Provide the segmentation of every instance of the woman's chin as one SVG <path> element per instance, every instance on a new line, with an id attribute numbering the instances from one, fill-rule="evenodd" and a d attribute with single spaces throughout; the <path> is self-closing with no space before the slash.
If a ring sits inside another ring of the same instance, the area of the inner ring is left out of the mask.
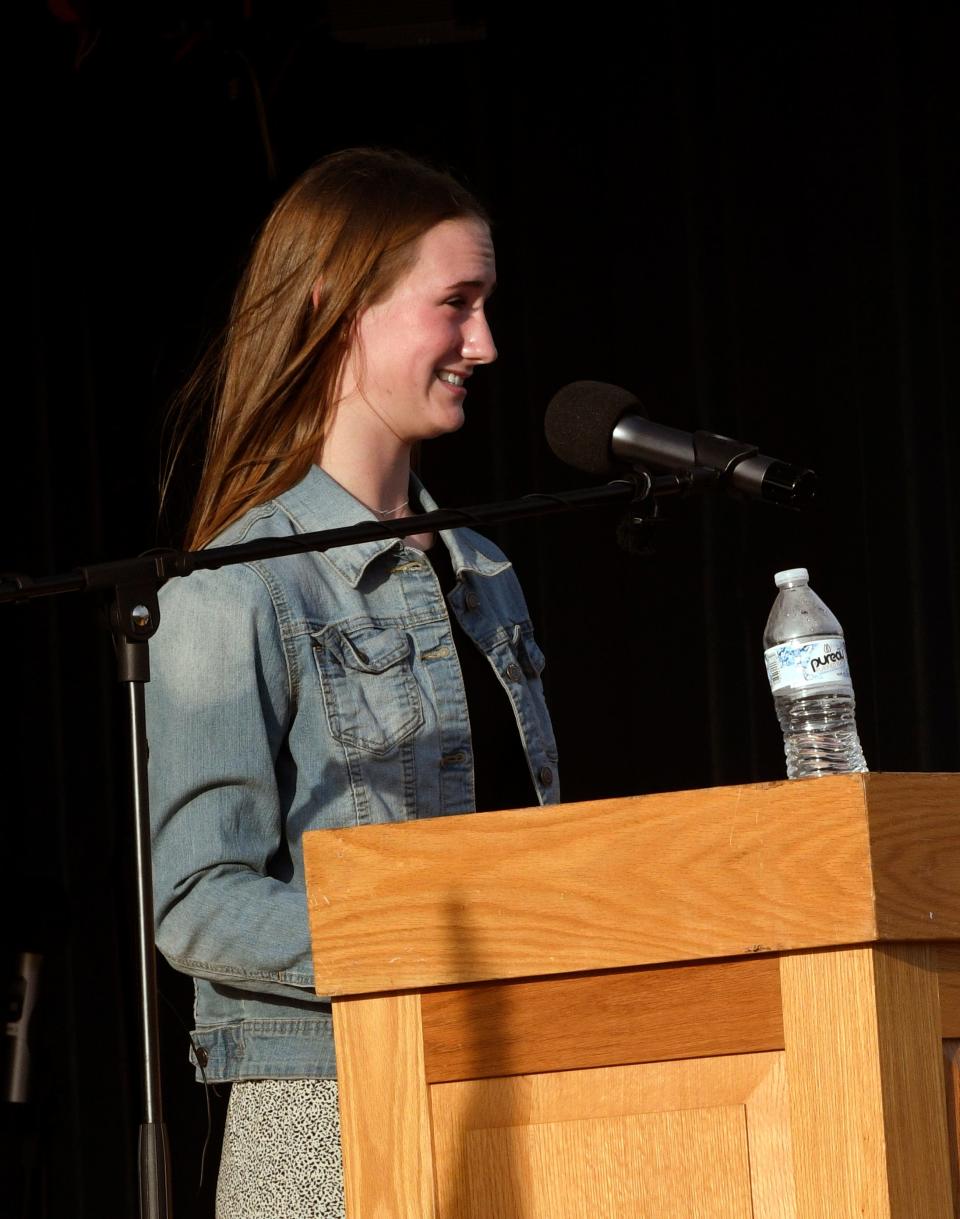
<path id="1" fill-rule="evenodd" d="M 465 413 L 461 404 L 454 404 L 447 407 L 441 412 L 435 413 L 428 426 L 432 429 L 419 439 L 427 440 L 458 431 L 465 424 Z"/>

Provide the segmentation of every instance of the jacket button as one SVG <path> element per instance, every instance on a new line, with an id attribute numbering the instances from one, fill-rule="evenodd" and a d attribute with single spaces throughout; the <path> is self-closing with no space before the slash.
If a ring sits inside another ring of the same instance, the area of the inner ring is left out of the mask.
<path id="1" fill-rule="evenodd" d="M 197 1063 L 201 1068 L 205 1068 L 208 1064 L 209 1056 L 205 1048 L 201 1047 L 196 1047 L 194 1055 Z"/>
<path id="2" fill-rule="evenodd" d="M 538 776 L 540 782 L 544 787 L 548 787 L 552 785 L 554 776 L 551 768 L 547 766 L 544 766 L 539 769 Z"/>
<path id="3" fill-rule="evenodd" d="M 519 665 L 515 662 L 510 662 L 505 669 L 505 675 L 510 682 L 518 682 L 522 680 L 522 671 Z"/>
<path id="4" fill-rule="evenodd" d="M 475 592 L 471 590 L 465 594 L 465 603 L 467 610 L 476 610 L 480 604 L 480 596 Z"/>

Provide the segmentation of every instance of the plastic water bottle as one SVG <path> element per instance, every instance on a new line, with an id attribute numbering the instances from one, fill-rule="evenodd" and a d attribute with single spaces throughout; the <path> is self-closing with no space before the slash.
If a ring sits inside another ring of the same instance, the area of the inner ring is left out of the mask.
<path id="1" fill-rule="evenodd" d="M 798 568 L 777 572 L 774 581 L 780 590 L 769 615 L 763 638 L 765 664 L 784 740 L 788 779 L 835 774 L 867 771 L 855 721 L 855 701 L 842 629 L 836 617 L 809 586 L 808 569 Z"/>

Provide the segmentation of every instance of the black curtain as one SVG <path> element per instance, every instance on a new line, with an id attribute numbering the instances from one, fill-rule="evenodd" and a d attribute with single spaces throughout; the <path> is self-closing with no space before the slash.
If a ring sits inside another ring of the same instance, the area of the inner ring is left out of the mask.
<path id="1" fill-rule="evenodd" d="M 580 11 L 573 22 L 467 4 L 239 4 L 123 6 L 63 1 L 33 7 L 15 53 L 24 60 L 10 246 L 15 283 L 8 370 L 23 369 L 7 398 L 2 569 L 42 575 L 176 541 L 197 456 L 189 450 L 167 514 L 158 522 L 157 484 L 167 402 L 219 325 L 252 236 L 272 201 L 311 160 L 347 144 L 397 145 L 453 168 L 487 201 L 494 216 L 500 280 L 492 318 L 502 358 L 476 381 L 465 431 L 425 447 L 424 478 L 439 501 L 455 506 L 588 483 L 548 453 L 541 430 L 545 404 L 562 384 L 587 377 L 630 387 L 657 421 L 736 436 L 820 474 L 816 503 L 800 514 L 719 498 L 672 503 L 647 530 L 647 555 L 620 550 L 611 512 L 505 527 L 497 535 L 520 570 L 545 652 L 567 800 L 783 778 L 782 748 L 763 669 L 761 636 L 778 568 L 800 564 L 846 628 L 864 749 L 872 770 L 960 770 L 957 455 L 956 32 L 949 6 L 886 3 L 776 14 L 742 6 L 653 0 L 626 17 L 604 4 Z M 3 834 L 8 976 L 16 953 L 30 947 L 44 954 L 29 1107 L 5 1106 L 22 1214 L 71 1217 L 129 1213 L 135 1196 L 134 1144 L 139 1104 L 125 737 L 111 650 L 99 607 L 76 595 L 45 604 L 0 607 L 0 641 L 7 708 Z M 164 1016 L 166 1109 L 174 1140 L 178 1215 L 209 1214 L 209 1186 L 196 1194 L 205 1099 L 188 1077 L 185 1037 L 175 1016 Z M 188 987 L 166 970 L 163 995 L 189 1021 Z"/>

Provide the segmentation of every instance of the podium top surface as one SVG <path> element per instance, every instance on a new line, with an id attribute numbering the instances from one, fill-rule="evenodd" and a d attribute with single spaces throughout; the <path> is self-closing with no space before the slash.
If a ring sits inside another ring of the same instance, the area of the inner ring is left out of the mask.
<path id="1" fill-rule="evenodd" d="M 867 774 L 745 785 L 307 833 L 304 846 L 318 994 L 354 994 L 880 941 L 960 939 L 960 774 Z"/>

